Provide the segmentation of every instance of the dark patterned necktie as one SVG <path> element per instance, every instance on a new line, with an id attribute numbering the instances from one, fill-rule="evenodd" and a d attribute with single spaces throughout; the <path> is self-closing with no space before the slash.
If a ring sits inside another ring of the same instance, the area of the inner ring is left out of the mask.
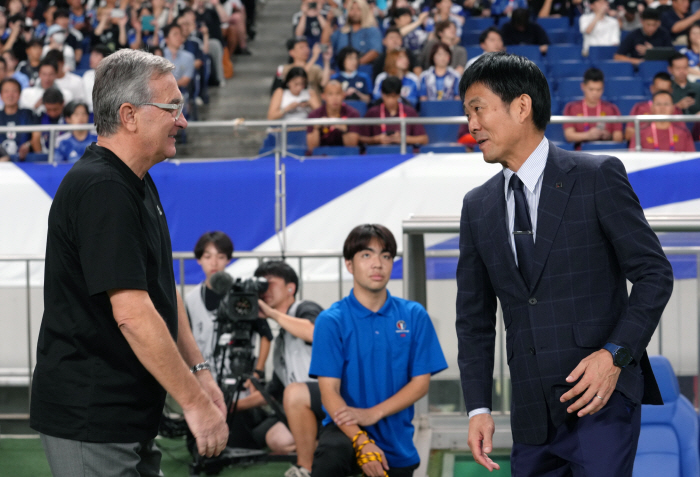
<path id="1" fill-rule="evenodd" d="M 523 183 L 517 175 L 513 174 L 510 179 L 509 186 L 513 191 L 515 206 L 515 212 L 513 233 L 519 268 L 525 282 L 529 288 L 530 285 L 534 248 L 534 237 L 528 207 L 523 188 Z"/>

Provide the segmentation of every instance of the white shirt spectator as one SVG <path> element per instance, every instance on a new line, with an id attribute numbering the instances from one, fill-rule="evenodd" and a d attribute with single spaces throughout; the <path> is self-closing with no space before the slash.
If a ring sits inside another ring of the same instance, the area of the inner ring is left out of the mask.
<path id="1" fill-rule="evenodd" d="M 92 95 L 95 79 L 95 71 L 96 70 L 92 69 L 87 71 L 83 74 L 82 79 L 84 94 L 85 101 L 88 106 L 89 111 L 93 113 L 93 104 Z"/>
<path id="2" fill-rule="evenodd" d="M 76 69 L 76 64 L 75 53 L 74 49 L 67 44 L 63 46 L 62 52 L 64 56 L 64 71 L 72 71 Z M 42 59 L 46 54 L 50 50 L 49 45 L 44 45 L 42 52 Z"/>
<path id="3" fill-rule="evenodd" d="M 590 46 L 615 46 L 620 44 L 620 28 L 618 20 L 607 15 L 596 23 L 591 34 L 584 33 L 595 17 L 596 13 L 586 13 L 581 16 L 579 21 L 580 31 L 583 36 L 583 53 L 587 54 Z"/>
<path id="4" fill-rule="evenodd" d="M 42 103 L 38 108 L 34 106 L 42 99 L 45 90 L 39 86 L 33 86 L 35 87 L 26 88 L 21 92 L 19 102 L 19 109 L 28 109 L 32 111 L 36 114 L 39 114 L 46 111 Z M 62 89 L 56 85 L 62 93 L 64 100 L 64 105 L 74 99 L 70 91 Z"/>
<path id="5" fill-rule="evenodd" d="M 56 78 L 55 84 L 62 92 L 66 90 L 70 92 L 74 100 L 84 102 L 85 100 L 85 93 L 82 78 L 79 76 L 70 72 L 66 72 L 63 78 Z M 65 101 L 66 105 L 67 101 Z"/>

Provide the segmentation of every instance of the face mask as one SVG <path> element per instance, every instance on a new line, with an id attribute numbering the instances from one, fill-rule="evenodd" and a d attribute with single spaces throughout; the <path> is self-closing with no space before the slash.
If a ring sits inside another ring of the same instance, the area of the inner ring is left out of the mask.
<path id="1" fill-rule="evenodd" d="M 66 39 L 66 34 L 61 32 L 57 33 L 55 33 L 52 37 L 52 38 L 56 43 L 60 44 L 64 44 Z"/>

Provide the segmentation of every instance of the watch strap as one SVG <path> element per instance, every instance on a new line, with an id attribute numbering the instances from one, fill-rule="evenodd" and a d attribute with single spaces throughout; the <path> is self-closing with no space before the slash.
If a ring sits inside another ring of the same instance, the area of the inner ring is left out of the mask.
<path id="1" fill-rule="evenodd" d="M 209 370 L 211 373 L 211 367 L 208 361 L 203 362 L 195 365 L 190 368 L 190 372 L 194 374 L 195 374 L 200 371 L 205 370 Z"/>

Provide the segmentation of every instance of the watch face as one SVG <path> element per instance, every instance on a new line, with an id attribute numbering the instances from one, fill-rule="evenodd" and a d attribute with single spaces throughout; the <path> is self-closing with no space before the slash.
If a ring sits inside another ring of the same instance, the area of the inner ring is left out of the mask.
<path id="1" fill-rule="evenodd" d="M 632 360 L 632 356 L 629 350 L 625 348 L 619 348 L 616 352 L 614 361 L 616 366 L 623 367 L 627 366 Z"/>

